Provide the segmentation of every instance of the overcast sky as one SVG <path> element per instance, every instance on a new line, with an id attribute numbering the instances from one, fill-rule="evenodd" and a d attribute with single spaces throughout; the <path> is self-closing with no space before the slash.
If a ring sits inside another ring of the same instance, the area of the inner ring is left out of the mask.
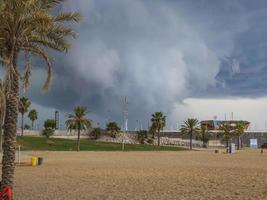
<path id="1" fill-rule="evenodd" d="M 247 0 L 141 0 L 68 0 L 61 9 L 65 11 L 79 11 L 82 16 L 81 24 L 73 26 L 79 34 L 77 40 L 72 41 L 72 47 L 68 54 L 50 53 L 54 58 L 54 80 L 53 85 L 49 93 L 45 95 L 40 94 L 41 85 L 44 78 L 42 69 L 39 62 L 35 63 L 36 67 L 33 74 L 32 85 L 26 95 L 30 97 L 33 102 L 33 107 L 38 108 L 40 115 L 39 125 L 46 118 L 54 116 L 55 109 L 60 110 L 62 122 L 64 117 L 76 105 L 85 105 L 90 112 L 89 116 L 97 123 L 98 121 L 103 127 L 108 118 L 122 124 L 122 96 L 127 96 L 129 100 L 129 128 L 134 129 L 137 125 L 137 119 L 146 128 L 152 112 L 161 111 L 167 115 L 167 128 L 176 128 L 186 117 L 196 117 L 200 119 L 213 119 L 215 115 L 219 119 L 230 119 L 232 111 L 235 119 L 246 119 L 252 122 L 252 129 L 265 129 L 267 124 L 267 11 L 267 0 Z"/>

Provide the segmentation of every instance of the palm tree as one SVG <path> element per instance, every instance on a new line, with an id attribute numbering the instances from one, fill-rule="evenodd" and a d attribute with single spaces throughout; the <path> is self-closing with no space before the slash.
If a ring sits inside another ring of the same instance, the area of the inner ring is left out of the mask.
<path id="1" fill-rule="evenodd" d="M 19 112 L 21 115 L 21 136 L 23 136 L 24 128 L 24 114 L 27 113 L 31 104 L 31 103 L 28 98 L 24 97 L 21 97 L 19 103 Z"/>
<path id="2" fill-rule="evenodd" d="M 194 118 L 190 118 L 188 119 L 187 119 L 181 127 L 180 131 L 184 134 L 189 134 L 190 138 L 190 150 L 192 150 L 192 144 L 193 134 L 195 134 L 199 132 L 200 130 L 200 124 L 198 120 Z"/>
<path id="3" fill-rule="evenodd" d="M 68 50 L 70 46 L 66 38 L 70 36 L 74 38 L 75 34 L 72 29 L 66 26 L 65 22 L 79 21 L 79 15 L 76 13 L 58 13 L 59 9 L 54 9 L 65 0 L 0 0 L 0 60 L 4 66 L 6 74 L 5 76 L 6 90 L 6 111 L 4 129 L 4 135 L 2 167 L 2 188 L 11 187 L 12 189 L 14 178 L 15 144 L 17 125 L 19 97 L 19 81 L 21 76 L 23 88 L 27 88 L 29 84 L 29 80 L 31 73 L 31 66 L 30 57 L 33 56 L 38 57 L 44 60 L 48 67 L 47 73 L 48 73 L 47 79 L 42 90 L 47 90 L 49 87 L 52 80 L 52 66 L 47 50 L 50 49 L 63 52 Z M 20 74 L 18 70 L 18 56 L 25 54 L 25 74 Z"/>
<path id="4" fill-rule="evenodd" d="M 106 126 L 106 130 L 110 132 L 111 136 L 111 137 L 116 138 L 121 129 L 120 128 L 117 124 L 116 122 L 109 122 Z"/>
<path id="5" fill-rule="evenodd" d="M 77 151 L 81 150 L 80 149 L 80 134 L 82 130 L 86 130 L 92 127 L 92 121 L 89 119 L 87 117 L 88 112 L 86 107 L 80 106 L 78 106 L 74 108 L 74 114 L 69 114 L 67 121 L 66 119 L 66 124 L 69 130 L 74 129 L 78 131 L 77 146 Z"/>
<path id="6" fill-rule="evenodd" d="M 155 137 L 155 134 L 157 130 L 156 129 L 155 125 L 153 124 L 152 124 L 149 129 L 149 133 L 152 135 L 152 139 L 156 138 Z"/>
<path id="7" fill-rule="evenodd" d="M 220 129 L 222 132 L 221 131 L 220 136 L 226 143 L 227 152 L 228 152 L 229 142 L 231 138 L 232 138 L 234 133 L 233 134 L 234 129 L 233 126 L 232 126 L 229 124 L 226 123 L 224 124 L 220 127 Z"/>
<path id="8" fill-rule="evenodd" d="M 240 150 L 241 142 L 241 137 L 244 133 L 247 127 L 248 126 L 244 123 L 246 122 L 241 121 L 237 123 L 234 129 L 235 135 L 238 136 L 238 142 L 237 149 Z"/>
<path id="9" fill-rule="evenodd" d="M 160 131 L 165 127 L 166 123 L 166 116 L 164 116 L 162 112 L 154 112 L 156 113 L 152 114 L 151 123 L 152 121 L 152 126 L 154 126 L 154 127 L 157 132 L 158 142 L 158 147 L 160 144 Z"/>
<path id="10" fill-rule="evenodd" d="M 207 126 L 201 126 L 201 128 L 197 133 L 197 139 L 201 140 L 203 143 L 203 148 L 207 148 L 207 144 L 211 137 L 210 133 L 208 131 Z"/>
<path id="11" fill-rule="evenodd" d="M 29 112 L 28 116 L 32 123 L 31 127 L 32 131 L 34 128 L 34 123 L 38 118 L 38 112 L 34 109 L 33 109 Z"/>
<path id="12" fill-rule="evenodd" d="M 0 81 L 0 152 L 2 152 L 2 134 L 3 136 L 2 132 L 4 123 L 5 113 L 5 101 L 6 103 L 5 94 L 5 88 L 4 83 L 1 79 Z"/>

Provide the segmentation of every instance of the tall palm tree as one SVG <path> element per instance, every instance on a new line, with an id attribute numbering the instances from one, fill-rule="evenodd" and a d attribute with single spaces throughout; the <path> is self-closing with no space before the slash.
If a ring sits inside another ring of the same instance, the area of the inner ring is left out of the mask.
<path id="1" fill-rule="evenodd" d="M 28 116 L 32 123 L 31 126 L 32 131 L 34 128 L 34 123 L 38 118 L 38 112 L 34 109 L 33 109 L 29 112 Z"/>
<path id="2" fill-rule="evenodd" d="M 23 136 L 24 130 L 24 114 L 27 113 L 30 107 L 31 103 L 28 98 L 24 97 L 21 97 L 19 103 L 19 112 L 21 115 L 21 136 Z"/>
<path id="3" fill-rule="evenodd" d="M 157 132 L 158 144 L 159 147 L 160 143 L 160 131 L 165 127 L 166 123 L 166 116 L 164 116 L 162 112 L 154 112 L 156 113 L 152 114 L 151 123 L 152 121 L 152 127 L 153 125 L 156 130 Z"/>
<path id="4" fill-rule="evenodd" d="M 80 134 L 82 130 L 86 130 L 92 127 L 92 122 L 91 120 L 87 118 L 88 111 L 87 111 L 86 107 L 80 106 L 78 106 L 74 108 L 74 114 L 69 114 L 67 121 L 66 119 L 66 124 L 69 130 L 72 129 L 74 129 L 78 131 L 77 146 L 77 151 L 81 150 L 80 149 Z"/>
<path id="5" fill-rule="evenodd" d="M 1 79 L 0 81 L 0 152 L 2 152 L 2 134 L 3 136 L 2 132 L 4 123 L 5 113 L 5 101 L 6 103 L 5 94 L 5 88 L 4 83 Z"/>
<path id="6" fill-rule="evenodd" d="M 210 133 L 208 131 L 207 126 L 203 126 L 205 125 L 201 126 L 201 128 L 197 133 L 197 139 L 201 140 L 203 143 L 203 148 L 207 148 L 207 144 L 211 137 Z"/>
<path id="7" fill-rule="evenodd" d="M 120 128 L 117 124 L 116 122 L 109 122 L 106 126 L 106 130 L 110 132 L 111 136 L 111 137 L 116 138 L 121 129 Z"/>
<path id="8" fill-rule="evenodd" d="M 237 123 L 234 129 L 235 135 L 238 136 L 238 142 L 237 149 L 240 150 L 241 142 L 241 137 L 244 133 L 247 128 L 247 124 L 246 126 L 245 122 L 241 121 Z"/>
<path id="9" fill-rule="evenodd" d="M 221 125 L 219 129 L 223 132 L 220 133 L 220 137 L 226 142 L 227 153 L 228 152 L 229 142 L 232 137 L 233 137 L 234 133 L 234 127 L 229 124 L 225 123 L 226 124 Z"/>
<path id="10" fill-rule="evenodd" d="M 52 49 L 63 52 L 68 50 L 70 46 L 66 39 L 70 36 L 74 38 L 75 34 L 72 29 L 66 26 L 65 22 L 79 21 L 79 15 L 76 13 L 58 13 L 58 9 L 54 9 L 65 0 L 0 0 L 0 59 L 4 67 L 6 73 L 5 77 L 6 89 L 6 111 L 4 129 L 4 135 L 2 167 L 2 189 L 8 187 L 12 187 L 14 179 L 15 143 L 18 113 L 19 93 L 19 81 L 22 76 L 22 84 L 25 89 L 28 86 L 31 73 L 31 65 L 30 58 L 35 56 L 44 60 L 48 67 L 48 76 L 43 88 L 44 90 L 48 89 L 52 80 L 52 65 L 47 52 L 48 49 Z M 25 72 L 23 75 L 18 72 L 18 56 L 25 54 Z"/>
<path id="11" fill-rule="evenodd" d="M 183 134 L 189 134 L 190 140 L 190 150 L 192 150 L 192 144 L 193 134 L 197 134 L 200 130 L 200 124 L 198 120 L 194 118 L 191 118 L 187 119 L 181 127 L 180 130 Z"/>

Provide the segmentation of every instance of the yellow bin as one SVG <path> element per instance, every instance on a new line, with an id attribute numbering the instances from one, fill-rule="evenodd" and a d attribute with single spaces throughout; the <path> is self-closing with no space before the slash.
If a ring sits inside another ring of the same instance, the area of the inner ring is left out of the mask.
<path id="1" fill-rule="evenodd" d="M 38 163 L 37 157 L 32 157 L 31 160 L 31 164 L 32 166 L 36 166 Z"/>

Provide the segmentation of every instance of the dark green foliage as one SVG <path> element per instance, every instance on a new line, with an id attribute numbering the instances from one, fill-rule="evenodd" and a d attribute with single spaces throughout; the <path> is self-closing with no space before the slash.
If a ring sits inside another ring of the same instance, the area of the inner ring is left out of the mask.
<path id="1" fill-rule="evenodd" d="M 159 147 L 160 143 L 160 131 L 165 127 L 166 123 L 166 116 L 161 112 L 154 112 L 156 113 L 152 114 L 151 122 L 152 122 L 152 131 L 153 131 L 153 129 L 157 132 L 158 144 Z M 154 139 L 154 134 L 155 132 L 152 132 L 152 136 Z"/>
<path id="2" fill-rule="evenodd" d="M 190 139 L 190 150 L 192 150 L 192 143 L 193 135 L 196 134 L 200 131 L 200 124 L 198 120 L 194 118 L 190 118 L 188 119 L 187 119 L 181 127 L 180 130 L 183 134 L 185 134 L 189 135 Z"/>
<path id="3" fill-rule="evenodd" d="M 206 126 L 201 126 L 201 127 L 200 131 L 197 132 L 197 136 L 196 139 L 201 140 L 203 143 L 203 148 L 207 148 L 208 141 L 210 140 L 211 136 L 209 132 L 208 131 Z"/>
<path id="4" fill-rule="evenodd" d="M 54 134 L 55 130 L 56 129 L 53 129 L 50 127 L 47 128 L 43 130 L 43 135 L 47 137 L 48 138 L 52 136 Z"/>
<path id="5" fill-rule="evenodd" d="M 48 138 L 54 134 L 56 126 L 56 121 L 52 119 L 48 119 L 44 122 L 44 126 L 43 135 L 47 137 Z"/>
<path id="6" fill-rule="evenodd" d="M 56 121 L 53 119 L 47 119 L 44 123 L 44 127 L 45 129 L 50 128 L 55 129 L 56 127 Z"/>
<path id="7" fill-rule="evenodd" d="M 97 139 L 98 139 L 101 133 L 101 129 L 99 128 L 95 128 L 90 132 L 90 136 L 91 138 L 96 140 Z"/>
<path id="8" fill-rule="evenodd" d="M 144 144 L 145 140 L 146 139 L 148 135 L 148 131 L 144 130 L 141 130 L 137 132 L 138 136 L 138 141 L 141 143 L 139 144 Z"/>
<path id="9" fill-rule="evenodd" d="M 220 129 L 222 132 L 221 131 L 220 136 L 226 143 L 227 150 L 228 152 L 229 143 L 230 139 L 234 136 L 234 127 L 229 124 L 223 124 L 220 128 Z"/>
<path id="10" fill-rule="evenodd" d="M 109 122 L 106 126 L 106 130 L 110 132 L 110 136 L 114 138 L 116 138 L 120 132 L 120 128 L 118 126 L 116 122 Z"/>
<path id="11" fill-rule="evenodd" d="M 25 130 L 29 130 L 31 128 L 30 125 L 26 124 L 25 123 L 24 128 Z"/>
<path id="12" fill-rule="evenodd" d="M 86 107 L 82 106 L 77 106 L 74 108 L 74 112 L 73 114 L 69 114 L 68 118 L 66 121 L 67 128 L 70 130 L 72 130 L 74 129 L 78 131 L 77 142 L 77 151 L 79 151 L 80 147 L 80 137 L 81 131 L 85 130 L 89 130 L 92 126 L 92 120 L 88 119 L 87 116 L 88 112 Z"/>

